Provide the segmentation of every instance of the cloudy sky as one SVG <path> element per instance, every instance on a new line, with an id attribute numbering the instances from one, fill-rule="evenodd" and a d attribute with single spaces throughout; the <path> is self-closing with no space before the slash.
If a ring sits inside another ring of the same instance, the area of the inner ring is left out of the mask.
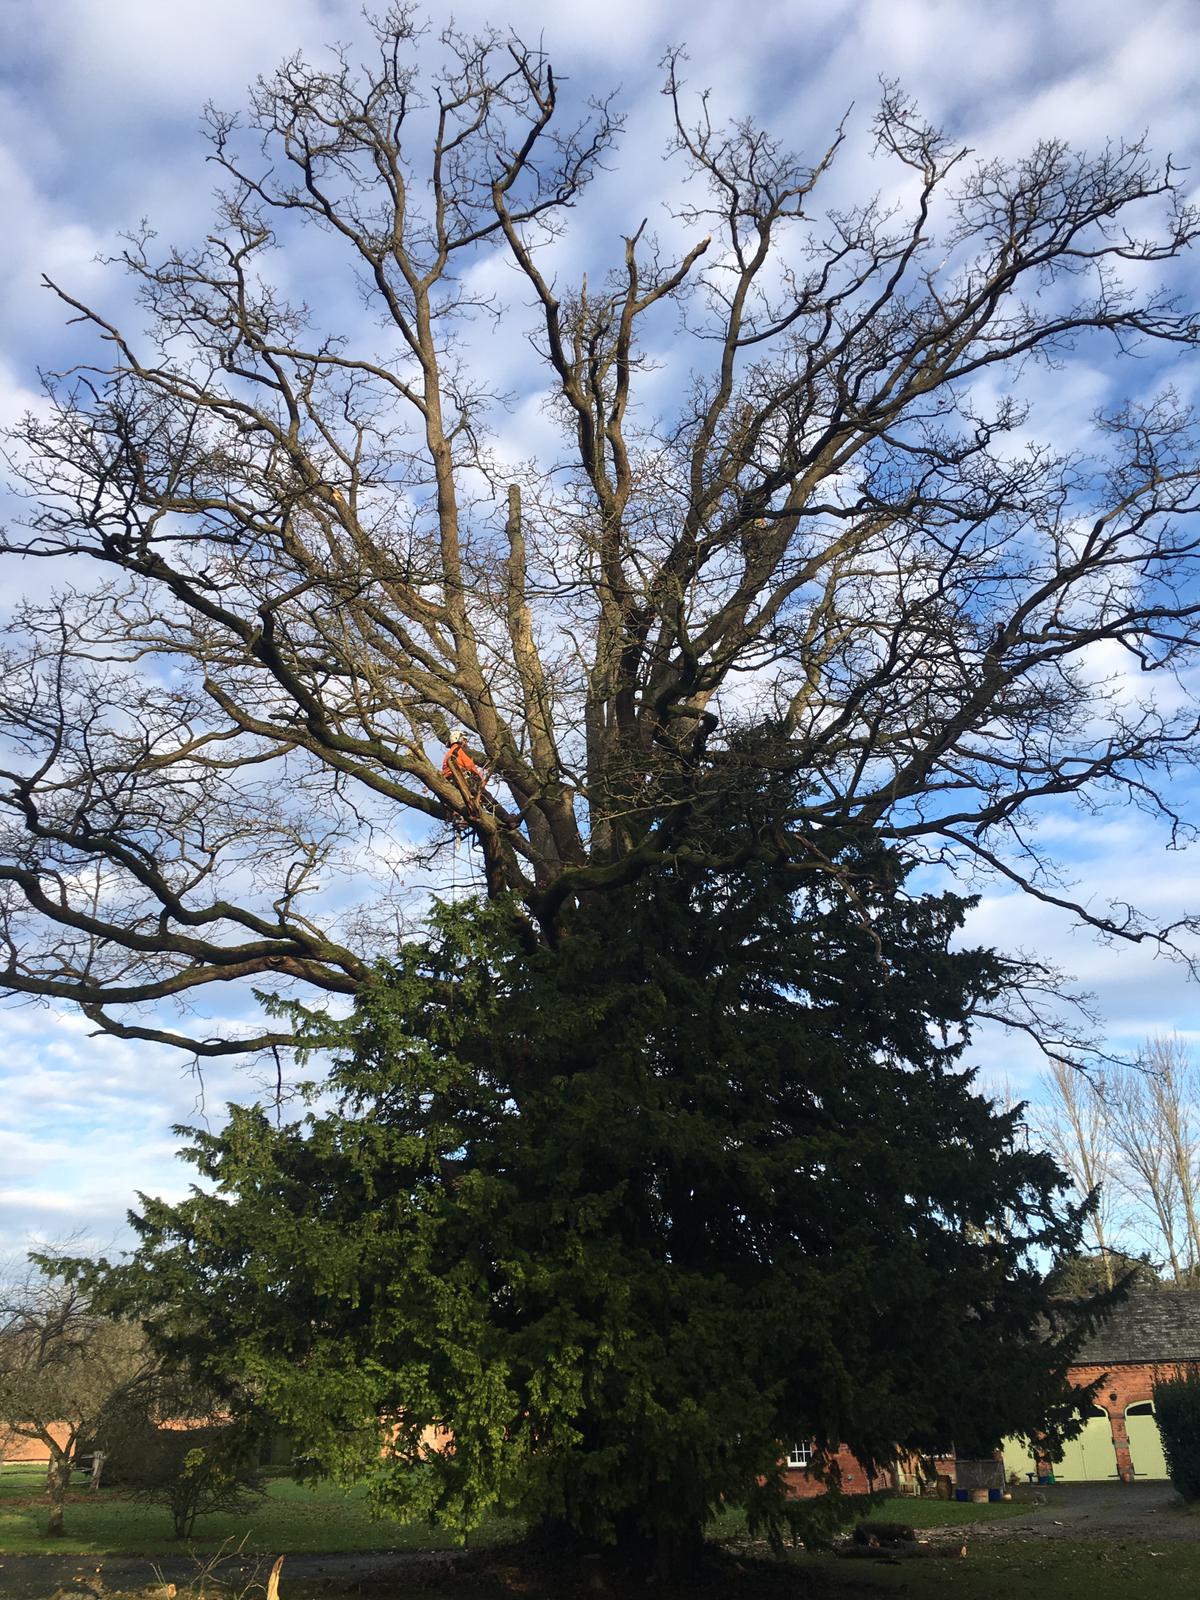
<path id="1" fill-rule="evenodd" d="M 981 153 L 1016 154 L 1044 135 L 1095 148 L 1107 137 L 1150 135 L 1155 149 L 1188 163 L 1198 147 L 1194 66 L 1200 55 L 1200 7 L 1186 0 L 996 0 L 776 0 L 751 11 L 731 3 L 622 0 L 570 7 L 544 0 L 469 1 L 453 11 L 459 24 L 508 23 L 526 39 L 540 37 L 578 94 L 619 87 L 629 122 L 619 163 L 602 181 L 577 249 L 610 242 L 661 203 L 666 116 L 658 64 L 668 46 L 686 44 L 690 84 L 711 87 L 723 113 L 753 112 L 803 149 L 821 150 L 839 116 L 853 104 L 841 181 L 871 190 L 865 130 L 881 76 L 898 79 L 928 114 Z M 164 241 L 186 243 L 204 232 L 213 180 L 197 127 L 205 102 L 236 109 L 248 82 L 289 53 L 363 38 L 358 5 L 337 0 L 0 0 L 0 422 L 37 403 L 37 369 L 66 362 L 73 347 L 61 305 L 38 285 L 44 271 L 80 297 L 120 311 L 126 287 L 96 259 L 113 250 L 121 233 L 147 218 Z M 82 1020 L 42 1008 L 0 1009 L 0 1254 L 80 1228 L 102 1245 L 118 1237 L 135 1188 L 178 1195 L 188 1176 L 173 1160 L 172 1123 L 219 1115 L 225 1099 L 254 1094 L 254 1085 L 230 1066 L 210 1069 L 201 1085 L 177 1059 L 156 1049 L 92 1037 Z M 1106 948 L 1041 908 L 987 886 L 971 932 L 983 940 L 1054 957 L 1098 997 L 1113 1044 L 1130 1049 L 1151 1030 L 1175 1028 L 1200 1038 L 1198 997 L 1180 969 L 1140 949 Z M 1172 854 L 1148 821 L 1127 814 L 1046 820 L 1084 896 L 1127 898 L 1165 918 L 1200 904 L 1200 856 Z M 1084 369 L 1040 396 L 1047 425 L 1069 432 L 1073 411 L 1092 410 L 1107 376 Z M 977 1046 L 985 1071 L 1036 1094 L 1036 1063 L 1028 1046 L 990 1035 Z M 0 571 L 2 609 L 22 586 L 48 579 L 10 566 Z M 435 25 L 450 14 L 428 9 Z"/>

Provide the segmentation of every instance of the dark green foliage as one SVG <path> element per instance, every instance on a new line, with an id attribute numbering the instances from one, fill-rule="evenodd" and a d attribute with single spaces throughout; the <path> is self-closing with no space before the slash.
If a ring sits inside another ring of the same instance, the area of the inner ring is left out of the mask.
<path id="1" fill-rule="evenodd" d="M 1200 1368 L 1192 1365 L 1171 1376 L 1156 1378 L 1153 1389 L 1153 1400 L 1165 1456 L 1172 1483 L 1181 1496 L 1189 1502 L 1200 1500 Z"/>
<path id="2" fill-rule="evenodd" d="M 527 949 L 505 904 L 440 909 L 429 940 L 404 946 L 366 989 L 336 1038 L 335 1107 L 280 1127 L 266 1110 L 234 1108 L 221 1134 L 192 1132 L 191 1158 L 213 1188 L 177 1205 L 145 1200 L 136 1260 L 108 1276 L 113 1304 L 137 1304 L 169 1354 L 252 1389 L 315 1472 L 370 1480 L 382 1505 L 465 1531 L 494 1505 L 589 1541 L 651 1542 L 678 1553 L 722 1503 L 746 1506 L 751 1528 L 786 1529 L 779 1440 L 847 1441 L 865 1463 L 886 1464 L 895 1448 L 989 1450 L 1005 1433 L 1070 1422 L 1079 1405 L 1065 1378 L 1078 1322 L 1036 1337 L 1047 1294 L 1033 1253 L 1077 1251 L 1081 1218 L 1061 1201 L 1062 1177 L 1047 1156 L 1021 1148 L 1017 1112 L 997 1112 L 958 1064 L 973 1008 L 1008 982 L 1003 963 L 987 951 L 952 949 L 964 902 L 950 895 L 907 895 L 896 858 L 823 839 L 821 873 L 764 864 L 752 844 L 764 821 L 744 816 L 745 860 L 736 871 L 680 860 L 653 878 L 582 904 L 556 948 Z M 422 1442 L 435 1423 L 453 1430 L 453 1447 L 438 1453 Z"/>
<path id="3" fill-rule="evenodd" d="M 1161 1287 L 1175 1287 L 1174 1283 L 1165 1285 L 1152 1264 L 1144 1258 L 1131 1256 L 1120 1251 L 1109 1250 L 1107 1264 L 1098 1254 L 1082 1254 L 1066 1257 L 1055 1263 L 1049 1281 L 1054 1294 L 1065 1297 L 1087 1297 L 1106 1293 L 1110 1270 L 1115 1285 L 1127 1292 L 1145 1293 Z"/>

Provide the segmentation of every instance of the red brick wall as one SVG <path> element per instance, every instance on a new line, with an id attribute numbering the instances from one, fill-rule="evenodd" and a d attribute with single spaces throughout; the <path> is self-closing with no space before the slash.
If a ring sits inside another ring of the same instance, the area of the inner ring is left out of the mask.
<path id="1" fill-rule="evenodd" d="M 841 1474 L 842 1489 L 847 1493 L 859 1494 L 892 1487 L 891 1474 L 884 1473 L 871 1477 L 864 1466 L 844 1446 L 840 1446 L 835 1459 Z M 788 1468 L 785 1473 L 786 1490 L 790 1497 L 816 1497 L 827 1492 L 825 1483 L 811 1475 L 806 1468 Z"/>
<path id="2" fill-rule="evenodd" d="M 0 1462 L 17 1463 L 48 1463 L 50 1453 L 48 1448 L 43 1442 L 9 1434 L 0 1427 Z M 49 1431 L 60 1445 L 64 1444 L 70 1435 L 68 1424 L 50 1424 Z"/>
<path id="3" fill-rule="evenodd" d="M 1156 1375 L 1169 1376 L 1176 1370 L 1172 1363 L 1148 1364 L 1130 1364 L 1109 1366 L 1078 1366 L 1070 1369 L 1069 1377 L 1077 1387 L 1084 1387 L 1100 1379 L 1094 1403 L 1108 1413 L 1112 1432 L 1118 1473 L 1123 1477 L 1132 1472 L 1132 1466 L 1125 1420 L 1125 1409 L 1132 1404 L 1152 1400 L 1153 1383 Z"/>
<path id="4" fill-rule="evenodd" d="M 16 1464 L 49 1462 L 49 1449 L 42 1442 L 10 1434 L 0 1426 L 0 1463 L 7 1462 Z M 451 1436 L 444 1428 L 426 1428 L 422 1435 L 422 1444 L 439 1451 L 447 1449 Z M 61 1445 L 69 1436 L 69 1425 L 64 1423 L 52 1423 L 49 1431 Z M 197 1424 L 187 1419 L 170 1419 L 161 1423 L 164 1428 L 185 1428 Z"/>
<path id="5" fill-rule="evenodd" d="M 1085 1387 L 1100 1379 L 1094 1402 L 1108 1413 L 1112 1432 L 1117 1471 L 1124 1477 L 1132 1473 L 1132 1465 L 1125 1419 L 1126 1408 L 1133 1404 L 1151 1400 L 1155 1375 L 1169 1375 L 1176 1370 L 1173 1363 L 1128 1363 L 1109 1366 L 1078 1366 L 1070 1370 L 1070 1379 L 1078 1387 Z M 870 1479 L 863 1465 L 842 1445 L 836 1456 L 845 1492 L 860 1493 L 887 1487 L 891 1480 L 887 1474 Z M 825 1493 L 825 1485 L 803 1469 L 788 1469 L 786 1473 L 787 1490 L 790 1495 L 811 1497 Z M 954 1475 L 954 1463 L 951 1459 L 937 1461 L 937 1472 Z"/>

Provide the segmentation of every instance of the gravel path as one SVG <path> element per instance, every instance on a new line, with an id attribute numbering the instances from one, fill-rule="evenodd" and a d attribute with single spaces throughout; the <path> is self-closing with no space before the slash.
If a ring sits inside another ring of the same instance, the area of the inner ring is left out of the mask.
<path id="1" fill-rule="evenodd" d="M 923 1537 L 962 1537 L 974 1544 L 1014 1540 L 1061 1538 L 1086 1541 L 1092 1539 L 1157 1543 L 1180 1540 L 1200 1542 L 1200 1517 L 1188 1513 L 1169 1482 L 1057 1484 L 1035 1491 L 1042 1503 L 1029 1503 L 1028 1513 L 991 1522 L 923 1530 Z"/>

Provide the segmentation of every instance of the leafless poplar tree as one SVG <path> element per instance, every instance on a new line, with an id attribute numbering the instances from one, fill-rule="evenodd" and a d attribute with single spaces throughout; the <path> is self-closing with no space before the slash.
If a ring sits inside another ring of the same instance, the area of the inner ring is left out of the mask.
<path id="1" fill-rule="evenodd" d="M 1116 1068 L 1110 1076 L 1108 1125 L 1111 1142 L 1121 1156 L 1122 1188 L 1142 1220 L 1148 1243 L 1157 1254 L 1161 1248 L 1176 1284 L 1190 1280 L 1200 1263 L 1200 1231 L 1196 1187 L 1200 1179 L 1200 1123 L 1196 1097 L 1200 1082 L 1189 1049 L 1177 1035 L 1158 1035 L 1149 1039 L 1136 1064 Z"/>
<path id="2" fill-rule="evenodd" d="M 1115 1188 L 1115 1155 L 1105 1077 L 1091 1078 L 1060 1058 L 1050 1061 L 1044 1079 L 1048 1097 L 1036 1110 L 1036 1132 L 1067 1176 L 1081 1199 L 1094 1195 L 1096 1203 L 1089 1224 L 1108 1288 L 1115 1282 L 1113 1251 L 1118 1248 Z"/>
<path id="3" fill-rule="evenodd" d="M 92 341 L 11 446 L 30 511 L 2 548 L 69 564 L 56 600 L 22 607 L 3 665 L 2 980 L 12 992 L 78 1004 L 101 1029 L 216 1054 L 287 1042 L 283 1023 L 241 1038 L 164 1025 L 152 1008 L 236 979 L 347 995 L 368 973 L 389 908 L 344 903 L 371 840 L 416 823 L 433 850 L 456 823 L 481 851 L 489 890 L 525 907 L 529 937 L 554 940 L 569 903 L 696 848 L 707 774 L 727 761 L 738 723 L 770 729 L 770 759 L 797 775 L 795 802 L 758 846 L 801 872 L 837 870 L 847 841 L 868 832 L 923 860 L 976 864 L 1126 939 L 1175 937 L 1129 908 L 1071 904 L 1021 827 L 1027 808 L 1049 797 L 1115 795 L 1172 820 L 1162 780 L 1194 751 L 1195 704 L 1153 696 L 1157 676 L 1182 677 L 1197 648 L 1194 419 L 1169 389 L 1097 417 L 1086 450 L 1027 442 L 1022 375 L 1086 352 L 1189 351 L 1200 337 L 1196 314 L 1146 282 L 1196 238 L 1176 173 L 1135 143 L 1084 156 L 1050 140 L 1013 163 L 975 159 L 887 89 L 872 126 L 881 174 L 897 201 L 824 202 L 845 130 L 813 157 L 798 155 L 749 117 L 723 127 L 667 61 L 665 86 L 688 197 L 657 239 L 631 186 L 625 230 L 604 270 L 567 281 L 558 239 L 621 130 L 610 101 L 568 110 L 546 56 L 506 36 L 422 38 L 406 11 L 379 21 L 373 63 L 289 61 L 253 91 L 246 120 L 211 112 L 212 157 L 227 181 L 217 218 L 197 247 L 161 251 L 147 232 L 121 258 L 140 287 L 142 329 L 128 331 L 51 284 Z M 532 348 L 512 387 L 543 400 L 562 428 L 558 454 L 515 463 L 493 444 L 498 402 L 477 379 L 478 342 L 498 314 L 533 316 Z M 319 282 L 302 298 L 276 287 L 279 257 L 313 233 L 377 318 L 368 336 L 324 323 Z M 441 770 L 442 747 L 461 723 L 504 808 L 476 800 Z M 514 272 L 514 306 L 498 307 L 479 287 L 491 261 Z M 330 906 L 313 895 L 334 876 L 343 887 Z"/>

